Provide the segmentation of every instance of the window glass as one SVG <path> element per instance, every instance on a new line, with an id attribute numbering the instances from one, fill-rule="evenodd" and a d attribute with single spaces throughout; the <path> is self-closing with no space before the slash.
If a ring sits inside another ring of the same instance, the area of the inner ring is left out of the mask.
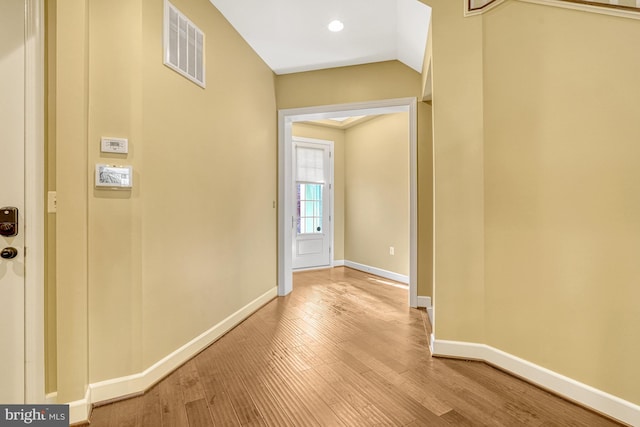
<path id="1" fill-rule="evenodd" d="M 297 183 L 297 234 L 304 234 L 320 233 L 322 232 L 323 184 L 319 184 Z"/>

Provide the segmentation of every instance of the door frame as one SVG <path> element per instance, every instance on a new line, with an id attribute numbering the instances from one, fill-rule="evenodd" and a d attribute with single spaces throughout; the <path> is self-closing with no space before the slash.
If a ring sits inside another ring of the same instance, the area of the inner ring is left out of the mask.
<path id="1" fill-rule="evenodd" d="M 408 302 L 410 307 L 417 307 L 417 101 L 415 97 L 410 97 L 357 103 L 339 104 L 289 109 L 282 109 L 278 111 L 278 269 L 278 296 L 285 296 L 293 290 L 292 262 L 292 239 L 291 220 L 293 213 L 292 203 L 293 193 L 291 186 L 287 184 L 292 181 L 292 126 L 293 122 L 326 119 L 339 113 L 350 115 L 384 114 L 400 112 L 408 112 L 409 120 L 409 169 L 410 181 L 409 185 L 410 213 L 410 248 L 409 295 Z"/>
<path id="2" fill-rule="evenodd" d="M 25 261 L 25 403 L 45 403 L 44 308 L 44 222 L 45 218 L 44 193 L 44 59 L 45 46 L 44 37 L 45 29 L 44 0 L 25 0 L 25 173 L 25 252 L 28 248 L 28 257 Z"/>
<path id="3" fill-rule="evenodd" d="M 329 267 L 334 267 L 334 186 L 334 147 L 335 143 L 334 141 L 310 138 L 302 137 L 292 136 L 292 144 L 296 142 L 315 144 L 328 147 L 330 155 L 329 170 L 330 177 L 329 200 L 330 207 L 329 212 L 330 234 L 330 248 Z M 291 177 L 291 185 L 295 187 L 296 182 L 292 172 Z M 300 269 L 296 269 L 296 271 L 301 271 L 306 269 L 301 267 Z M 295 236 L 292 232 L 292 244 Z M 292 189 L 292 197 L 293 195 L 293 187 Z M 292 155 L 292 162 L 293 160 L 293 153 Z M 293 197 L 291 201 L 293 204 Z M 315 269 L 315 267 L 310 268 L 311 269 Z"/>

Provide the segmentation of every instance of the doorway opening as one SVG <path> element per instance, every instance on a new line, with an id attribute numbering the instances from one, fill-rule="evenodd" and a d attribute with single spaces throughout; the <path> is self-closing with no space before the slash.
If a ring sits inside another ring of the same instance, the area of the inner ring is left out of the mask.
<path id="1" fill-rule="evenodd" d="M 289 294 L 293 288 L 293 257 L 294 245 L 292 244 L 296 220 L 294 186 L 289 184 L 293 182 L 293 161 L 294 151 L 292 127 L 294 122 L 321 120 L 339 116 L 359 116 L 388 114 L 404 112 L 408 113 L 409 129 L 409 287 L 408 305 L 412 307 L 417 307 L 417 107 L 415 98 L 400 98 L 395 99 L 357 103 L 280 110 L 278 118 L 278 179 L 279 183 L 278 220 L 278 295 L 283 296 Z"/>

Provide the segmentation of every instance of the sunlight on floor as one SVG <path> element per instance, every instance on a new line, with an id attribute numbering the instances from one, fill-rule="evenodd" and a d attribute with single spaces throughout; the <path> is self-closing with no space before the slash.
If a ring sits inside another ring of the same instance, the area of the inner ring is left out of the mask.
<path id="1" fill-rule="evenodd" d="M 408 285 L 402 284 L 400 283 L 383 280 L 380 279 L 376 277 L 368 277 L 367 280 L 370 281 L 377 283 L 395 287 L 398 288 L 408 290 Z"/>

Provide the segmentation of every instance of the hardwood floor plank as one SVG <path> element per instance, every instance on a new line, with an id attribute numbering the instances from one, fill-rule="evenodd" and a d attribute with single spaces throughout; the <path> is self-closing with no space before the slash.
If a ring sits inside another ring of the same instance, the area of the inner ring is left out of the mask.
<path id="1" fill-rule="evenodd" d="M 472 422 L 453 409 L 449 411 L 442 415 L 442 419 L 448 422 L 449 424 L 461 427 L 471 427 L 475 425 Z"/>
<path id="2" fill-rule="evenodd" d="M 239 426 L 240 423 L 236 415 L 235 411 L 223 384 L 217 378 L 210 376 L 203 376 L 201 380 L 207 403 L 211 413 L 213 422 L 217 426 Z"/>
<path id="3" fill-rule="evenodd" d="M 303 425 L 316 426 L 320 425 L 313 415 L 303 403 L 303 396 L 299 395 L 296 396 L 288 386 L 274 375 L 263 375 L 260 380 L 270 391 L 274 399 L 292 421 L 295 426 Z"/>
<path id="4" fill-rule="evenodd" d="M 175 371 L 159 383 L 159 395 L 162 412 L 161 411 L 162 426 L 169 427 L 187 427 L 189 425 L 183 400 L 179 379 L 179 371 Z"/>
<path id="5" fill-rule="evenodd" d="M 183 400 L 185 404 L 194 401 L 204 399 L 204 392 L 200 383 L 200 378 L 194 361 L 190 360 L 182 366 L 182 367 L 179 371 L 180 384 L 183 395 Z"/>
<path id="6" fill-rule="evenodd" d="M 447 424 L 437 417 L 438 416 L 405 394 L 395 386 L 373 371 L 362 374 L 369 382 L 368 392 L 376 396 L 378 400 L 386 400 L 388 408 L 402 408 L 405 413 L 409 416 L 425 423 L 425 425 L 437 426 Z"/>
<path id="7" fill-rule="evenodd" d="M 118 427 L 136 427 L 142 425 L 142 415 L 141 406 L 143 401 L 142 397 L 134 397 L 136 398 L 127 399 L 121 402 L 120 407 L 118 411 L 117 422 Z"/>
<path id="8" fill-rule="evenodd" d="M 292 420 L 287 414 L 287 410 L 280 405 L 275 398 L 268 387 L 256 377 L 246 379 L 247 388 L 256 406 L 259 410 L 266 425 L 275 426 L 293 426 L 295 425 Z"/>
<path id="9" fill-rule="evenodd" d="M 189 424 L 190 427 L 213 427 L 214 425 L 207 403 L 205 399 L 201 399 L 197 400 L 192 400 L 185 403 L 185 407 Z"/>
<path id="10" fill-rule="evenodd" d="M 101 406 L 94 408 L 91 413 L 91 425 L 98 425 L 102 427 L 117 427 L 117 419 L 118 413 L 114 409 L 112 405 L 116 405 L 117 403 Z"/>
<path id="11" fill-rule="evenodd" d="M 348 426 L 365 426 L 372 425 L 368 420 L 361 415 L 361 413 L 345 402 L 337 402 L 330 405 L 331 410 Z M 379 423 L 379 425 L 384 425 L 384 423 Z"/>
<path id="12" fill-rule="evenodd" d="M 142 420 L 141 425 L 142 427 L 149 426 L 162 426 L 162 407 L 160 401 L 159 386 L 155 385 L 142 396 Z"/>
<path id="13" fill-rule="evenodd" d="M 404 380 L 399 386 L 404 392 L 418 402 L 427 409 L 437 415 L 441 416 L 454 409 L 449 404 L 442 401 L 431 389 L 419 386 L 413 379 L 401 376 Z"/>
<path id="14" fill-rule="evenodd" d="M 407 289 L 388 280 L 345 267 L 294 274 L 294 292 L 272 301 L 140 397 L 95 408 L 92 415 L 91 427 L 267 426 L 283 427 L 320 426 L 483 426 L 614 426 L 619 424 L 555 396 L 483 363 L 432 358 L 427 350 L 431 328 L 426 311 L 407 308 Z"/>
<path id="15" fill-rule="evenodd" d="M 483 389 L 502 397 L 504 412 L 515 414 L 522 419 L 523 423 L 533 422 L 532 420 L 538 420 L 542 423 L 545 419 L 560 423 L 564 425 L 599 426 L 614 426 L 618 424 L 590 411 L 586 411 L 579 406 L 563 400 L 545 390 L 533 387 L 517 378 L 496 369 L 488 365 L 459 360 L 442 360 L 444 364 L 455 369 L 460 374 L 469 380 L 479 385 Z"/>
<path id="16" fill-rule="evenodd" d="M 325 403 L 330 406 L 331 405 L 342 402 L 341 398 L 331 386 L 314 368 L 300 373 L 301 380 L 313 387 L 316 392 Z"/>
<path id="17" fill-rule="evenodd" d="M 246 351 L 235 349 L 234 353 L 241 357 L 229 361 L 231 370 L 235 370 L 247 385 L 247 389 L 254 398 L 254 403 L 261 403 L 263 418 L 268 419 L 279 419 L 279 425 L 318 425 L 314 417 L 305 405 L 302 398 L 305 393 L 297 393 L 291 388 L 295 386 L 295 374 L 300 368 L 294 361 L 285 344 L 286 338 L 282 337 L 278 340 L 274 340 L 275 348 L 259 348 Z M 273 411 L 274 405 L 279 411 Z M 288 381 L 283 381 L 284 377 Z"/>
<path id="18" fill-rule="evenodd" d="M 476 384 L 458 373 L 456 369 L 448 367 L 444 362 L 450 362 L 447 360 L 438 360 L 438 363 L 433 363 L 431 371 L 424 371 L 416 373 L 415 378 L 420 378 L 420 383 L 430 387 L 459 413 L 468 419 L 486 424 L 497 423 L 501 425 L 537 425 L 541 423 L 540 417 L 543 411 L 535 410 L 533 417 L 525 411 L 514 410 L 514 406 L 506 406 L 516 400 L 511 396 L 502 396 Z M 479 362 L 453 361 L 464 363 L 477 363 Z M 523 404 L 525 398 L 518 404 Z M 457 367 L 457 363 L 451 366 Z"/>
<path id="19" fill-rule="evenodd" d="M 241 425 L 244 425 L 261 420 L 262 417 L 240 377 L 237 372 L 231 369 L 229 356 L 219 359 L 223 365 L 222 374 L 222 378 L 226 392 L 237 417 Z"/>

